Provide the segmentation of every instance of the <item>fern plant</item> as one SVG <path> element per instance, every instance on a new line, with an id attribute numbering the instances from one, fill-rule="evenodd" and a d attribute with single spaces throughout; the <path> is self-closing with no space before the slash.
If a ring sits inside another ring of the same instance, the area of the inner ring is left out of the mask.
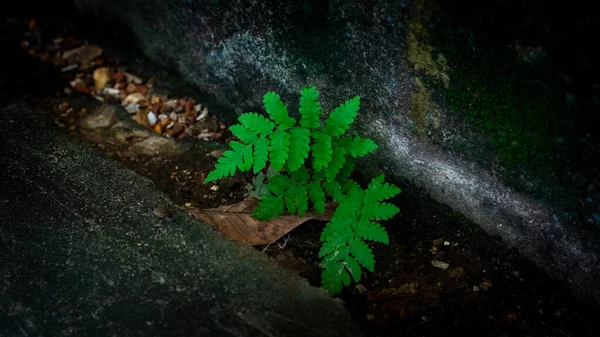
<path id="1" fill-rule="evenodd" d="M 322 109 L 318 100 L 319 93 L 315 87 L 305 87 L 300 92 L 300 121 L 290 117 L 286 106 L 274 91 L 264 94 L 263 101 L 268 118 L 253 112 L 242 114 L 238 119 L 240 124 L 231 126 L 230 130 L 240 140 L 229 142 L 230 147 L 217 162 L 214 171 L 210 172 L 204 182 L 208 182 L 234 175 L 236 171 L 251 171 L 264 179 L 262 172 L 268 165 L 270 174 L 267 183 L 253 183 L 261 186 L 261 199 L 253 215 L 256 219 L 267 220 L 285 213 L 303 215 L 309 208 L 310 203 L 317 213 L 323 213 L 328 198 L 339 204 L 331 220 L 326 226 L 321 237 L 323 245 L 318 257 L 323 258 L 323 287 L 335 294 L 350 283 L 350 275 L 358 283 L 361 273 L 361 266 L 373 272 L 374 261 L 372 252 L 364 240 L 387 243 L 388 239 L 384 228 L 373 221 L 391 218 L 399 211 L 394 205 L 380 202 L 401 192 L 396 186 L 383 183 L 383 176 L 376 177 L 365 191 L 350 177 L 355 165 L 354 159 L 363 156 L 378 148 L 372 140 L 358 136 L 350 137 L 345 135 L 357 115 L 360 104 L 360 97 L 356 96 L 333 110 L 321 124 Z"/>

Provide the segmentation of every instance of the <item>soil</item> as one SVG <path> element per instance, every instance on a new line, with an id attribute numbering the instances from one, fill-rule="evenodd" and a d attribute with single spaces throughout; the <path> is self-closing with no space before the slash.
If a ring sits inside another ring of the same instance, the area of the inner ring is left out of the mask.
<path id="1" fill-rule="evenodd" d="M 408 186 L 400 186 L 404 191 L 393 202 L 402 209 L 395 218 L 384 223 L 390 238 L 389 245 L 375 244 L 373 248 L 376 259 L 375 273 L 366 273 L 360 283 L 346 288 L 339 296 L 369 336 L 424 336 L 457 333 L 463 336 L 591 336 L 595 328 L 594 320 L 598 307 L 573 297 L 558 284 L 512 249 L 505 246 L 499 238 L 489 236 L 468 220 L 444 206 L 436 204 L 425 193 Z M 206 208 L 235 203 L 245 198 L 248 179 L 243 176 L 218 184 L 219 189 L 212 188 L 215 184 L 204 184 L 203 178 L 213 167 L 216 159 L 207 154 L 211 147 L 199 142 L 182 154 L 171 156 L 138 156 L 134 158 L 119 156 L 119 144 L 104 143 L 98 138 L 86 142 L 151 180 L 178 205 L 190 203 Z M 296 273 L 315 286 L 320 284 L 320 271 L 317 253 L 320 246 L 319 238 L 324 222 L 310 221 L 295 229 L 287 236 L 272 244 L 255 248 L 269 255 L 278 265 Z M 61 110 L 56 108 L 66 101 L 72 104 L 81 97 L 48 96 L 35 96 L 31 103 L 51 112 L 51 120 L 55 119 Z M 84 135 L 81 130 L 64 125 L 62 129 L 76 136 Z M 433 266 L 433 260 L 446 263 Z M 58 81 L 56 87 L 64 85 Z"/>

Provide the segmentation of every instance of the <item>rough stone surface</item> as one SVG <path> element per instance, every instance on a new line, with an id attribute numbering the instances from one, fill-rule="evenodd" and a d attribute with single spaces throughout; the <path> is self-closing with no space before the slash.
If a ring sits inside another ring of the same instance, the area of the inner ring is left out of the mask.
<path id="1" fill-rule="evenodd" d="M 139 1 L 73 0 L 81 12 L 95 19 L 95 24 L 109 21 L 130 30 L 133 41 L 152 62 L 176 71 L 189 83 L 213 98 L 224 110 L 223 119 L 247 111 L 261 111 L 262 94 L 275 89 L 290 106 L 289 111 L 297 111 L 298 92 L 305 84 L 316 85 L 321 92 L 321 103 L 327 112 L 353 95 L 361 95 L 361 109 L 353 132 L 373 138 L 380 147 L 377 159 L 360 164 L 365 175 L 372 176 L 383 171 L 396 182 L 404 182 L 467 216 L 491 234 L 497 235 L 582 297 L 600 300 L 600 269 L 597 259 L 600 253 L 599 240 L 592 213 L 580 207 L 580 199 L 559 187 L 540 184 L 533 175 L 519 177 L 523 184 L 537 184 L 542 187 L 537 195 L 515 190 L 498 179 L 485 146 L 475 141 L 479 136 L 436 100 L 422 81 L 414 77 L 415 70 L 422 72 L 443 86 L 448 82 L 445 59 L 431 54 L 432 48 L 419 41 L 424 10 L 414 7 L 421 1 L 381 2 L 374 3 L 361 1 L 297 2 L 189 1 Z M 479 162 L 466 160 L 444 147 L 445 142 L 463 144 Z M 585 180 L 578 186 L 587 187 Z"/>
<path id="2" fill-rule="evenodd" d="M 85 115 L 81 118 L 79 122 L 79 126 L 85 129 L 106 128 L 111 126 L 117 122 L 117 115 L 115 106 L 108 104 L 104 104 L 99 106 L 93 111 Z"/>
<path id="3" fill-rule="evenodd" d="M 129 150 L 137 154 L 151 155 L 160 154 L 167 156 L 184 152 L 173 139 L 169 138 L 160 137 L 156 135 L 153 135 L 131 146 Z"/>
<path id="4" fill-rule="evenodd" d="M 196 221 L 181 211 L 175 211 L 173 223 L 163 223 L 152 215 L 152 205 L 160 201 L 167 202 L 164 196 L 153 189 L 152 183 L 88 148 L 45 122 L 41 111 L 28 107 L 24 101 L 5 104 L 0 100 L 2 159 L 0 163 L 0 297 L 0 336 L 226 336 L 358 336 L 360 332 L 341 303 L 333 299 L 321 289 L 310 287 L 306 281 L 281 269 L 273 267 L 264 255 L 249 247 L 236 244 L 221 237 L 208 226 Z"/>

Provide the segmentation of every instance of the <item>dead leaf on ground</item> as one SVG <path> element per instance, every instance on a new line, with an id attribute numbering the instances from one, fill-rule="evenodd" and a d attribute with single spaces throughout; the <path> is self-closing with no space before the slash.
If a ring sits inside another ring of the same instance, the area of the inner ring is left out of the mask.
<path id="1" fill-rule="evenodd" d="M 188 212 L 196 218 L 209 224 L 214 228 L 225 236 L 236 241 L 241 241 L 251 245 L 265 245 L 276 241 L 301 224 L 309 220 L 314 219 L 324 221 L 329 221 L 334 211 L 336 204 L 332 202 L 327 205 L 323 214 L 317 214 L 312 210 L 301 216 L 297 215 L 286 215 L 273 218 L 268 221 L 263 221 L 253 218 L 251 214 L 256 208 L 258 203 L 258 199 L 250 198 L 235 204 L 223 206 L 211 209 L 189 209 Z"/>

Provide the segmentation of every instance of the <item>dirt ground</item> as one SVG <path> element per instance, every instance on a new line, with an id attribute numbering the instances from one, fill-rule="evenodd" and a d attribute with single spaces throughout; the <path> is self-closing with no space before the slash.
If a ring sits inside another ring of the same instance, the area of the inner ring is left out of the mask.
<path id="1" fill-rule="evenodd" d="M 390 237 L 390 245 L 375 244 L 373 248 L 376 261 L 375 272 L 366 274 L 358 285 L 354 284 L 344 290 L 339 296 L 368 335 L 397 336 L 426 336 L 455 333 L 465 336 L 591 336 L 596 330 L 595 318 L 598 308 L 574 298 L 559 285 L 513 250 L 505 246 L 499 238 L 489 236 L 472 223 L 445 206 L 437 205 L 422 192 L 407 186 L 400 186 L 404 192 L 393 201 L 400 209 L 400 213 L 393 219 L 384 223 Z M 90 138 L 90 132 L 79 129 L 75 118 L 64 118 L 65 105 L 87 104 L 80 99 L 84 94 L 69 96 L 60 94 L 56 96 L 43 96 L 32 100 L 32 104 L 50 112 L 49 127 L 58 127 L 96 148 L 152 181 L 178 205 L 189 203 L 202 208 L 210 208 L 235 203 L 245 197 L 250 176 L 240 175 L 219 183 L 217 190 L 214 184 L 203 184 L 204 177 L 213 167 L 216 159 L 208 153 L 225 142 L 226 134 L 211 147 L 204 142 L 192 141 L 183 153 L 166 156 L 161 154 L 130 156 L 121 154 L 128 141 L 121 143 L 104 140 L 99 132 Z M 321 272 L 317 255 L 320 245 L 319 238 L 324 222 L 310 221 L 300 226 L 278 241 L 266 246 L 255 247 L 272 258 L 275 263 L 298 274 L 319 287 Z M 433 266 L 432 259 L 448 264 Z"/>

